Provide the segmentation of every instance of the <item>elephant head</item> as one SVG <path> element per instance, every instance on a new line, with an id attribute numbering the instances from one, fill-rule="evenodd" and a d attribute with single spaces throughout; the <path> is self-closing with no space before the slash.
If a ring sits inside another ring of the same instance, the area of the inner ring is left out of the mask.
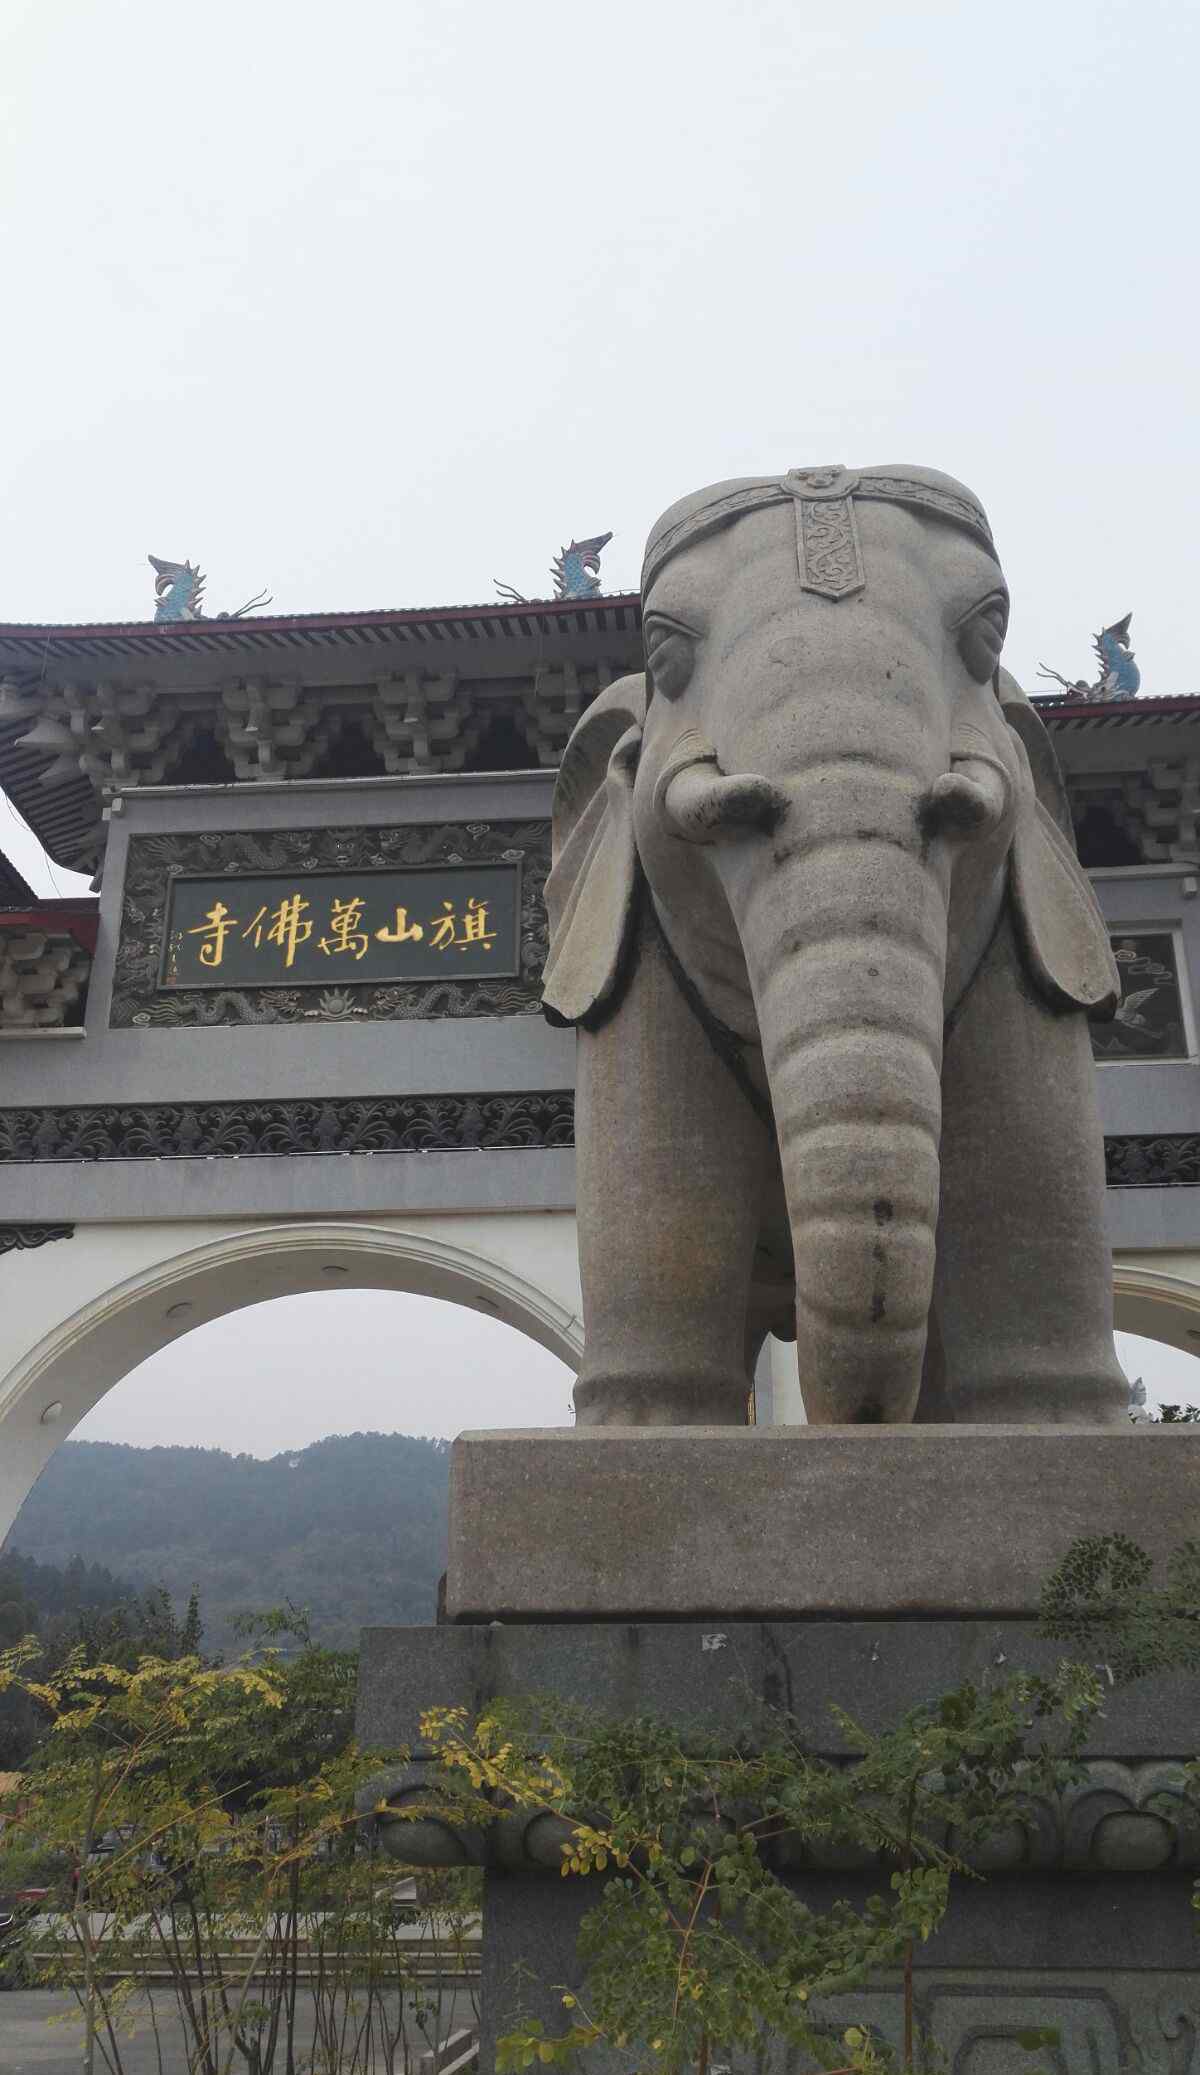
<path id="1" fill-rule="evenodd" d="M 920 1386 L 937 1242 L 943 1040 L 1005 915 L 1012 914 L 1028 984 L 1053 1011 L 1110 1011 L 1120 992 L 1102 919 L 1077 861 L 1054 753 L 1034 711 L 998 669 L 1009 606 L 984 511 L 962 485 L 934 471 L 892 466 L 855 473 L 831 468 L 716 484 L 671 506 L 651 532 L 642 583 L 647 674 L 610 685 L 581 719 L 564 756 L 555 799 L 555 863 L 547 894 L 553 933 L 544 1000 L 554 1019 L 594 1028 L 616 1009 L 633 949 L 643 888 L 686 996 L 777 1137 L 795 1258 L 798 1359 L 810 1419 L 909 1420 Z"/>

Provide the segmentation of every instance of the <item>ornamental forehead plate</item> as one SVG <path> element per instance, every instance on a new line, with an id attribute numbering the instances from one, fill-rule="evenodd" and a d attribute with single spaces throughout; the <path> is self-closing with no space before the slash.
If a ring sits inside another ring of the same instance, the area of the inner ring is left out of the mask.
<path id="1" fill-rule="evenodd" d="M 792 469 L 781 480 L 781 486 L 795 502 L 798 575 L 803 589 L 835 602 L 865 588 L 865 577 L 852 498 L 861 481 L 860 475 L 839 464 Z"/>
<path id="2" fill-rule="evenodd" d="M 791 469 L 781 480 L 782 487 L 789 495 L 809 501 L 837 500 L 851 496 L 858 488 L 861 480 L 860 473 L 849 471 L 840 464 Z"/>

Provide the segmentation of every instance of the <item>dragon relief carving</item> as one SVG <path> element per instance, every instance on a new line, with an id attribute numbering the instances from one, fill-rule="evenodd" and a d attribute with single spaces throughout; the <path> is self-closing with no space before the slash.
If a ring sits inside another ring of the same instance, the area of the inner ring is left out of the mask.
<path id="1" fill-rule="evenodd" d="M 533 1014 L 539 1012 L 542 971 L 549 946 L 544 891 L 550 865 L 550 823 L 541 821 L 416 824 L 397 827 L 228 832 L 134 837 L 129 846 L 110 1015 L 110 1027 L 187 1027 L 298 1023 L 308 1021 L 397 1020 Z M 275 986 L 214 991 L 158 988 L 171 879 L 178 874 L 338 871 L 385 866 L 503 862 L 521 859 L 520 975 L 511 978 L 344 984 L 317 992 Z"/>

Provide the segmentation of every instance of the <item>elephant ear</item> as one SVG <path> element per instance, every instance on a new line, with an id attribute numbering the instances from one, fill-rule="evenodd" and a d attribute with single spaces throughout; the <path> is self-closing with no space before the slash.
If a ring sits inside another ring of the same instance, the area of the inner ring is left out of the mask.
<path id="1" fill-rule="evenodd" d="M 543 1009 L 554 1024 L 595 1026 L 616 1008 L 632 947 L 640 874 L 633 825 L 633 791 L 646 711 L 645 677 L 640 675 L 619 679 L 601 693 L 578 722 L 567 745 L 557 779 L 553 804 L 553 866 L 545 889 L 550 925 L 550 950 L 543 981 Z"/>
<path id="2" fill-rule="evenodd" d="M 1121 982 L 1112 954 L 1106 923 L 1089 882 L 1078 862 L 1066 789 L 1050 737 L 1032 705 L 1003 672 L 999 689 L 1005 719 L 1018 739 L 1025 772 L 1012 847 L 1011 881 L 1019 938 L 1029 976 L 1049 1003 L 1058 1010 L 1081 1009 L 1099 1021 L 1111 1016 L 1121 998 Z"/>

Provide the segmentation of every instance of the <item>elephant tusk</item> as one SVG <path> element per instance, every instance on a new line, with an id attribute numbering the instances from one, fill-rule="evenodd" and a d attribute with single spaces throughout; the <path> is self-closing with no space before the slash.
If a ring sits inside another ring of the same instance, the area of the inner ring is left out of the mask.
<path id="1" fill-rule="evenodd" d="M 695 738 L 685 761 L 677 755 L 661 773 L 655 788 L 655 804 L 674 833 L 684 840 L 701 844 L 713 843 L 753 829 L 769 833 L 786 811 L 787 801 L 783 791 L 766 778 L 753 774 L 726 775 L 720 771 L 715 752 Z"/>
<path id="2" fill-rule="evenodd" d="M 975 755 L 954 760 L 955 768 L 938 778 L 918 806 L 918 821 L 925 837 L 937 835 L 968 840 L 989 834 L 999 826 L 1008 810 L 1013 788 L 1007 771 L 995 760 Z"/>

